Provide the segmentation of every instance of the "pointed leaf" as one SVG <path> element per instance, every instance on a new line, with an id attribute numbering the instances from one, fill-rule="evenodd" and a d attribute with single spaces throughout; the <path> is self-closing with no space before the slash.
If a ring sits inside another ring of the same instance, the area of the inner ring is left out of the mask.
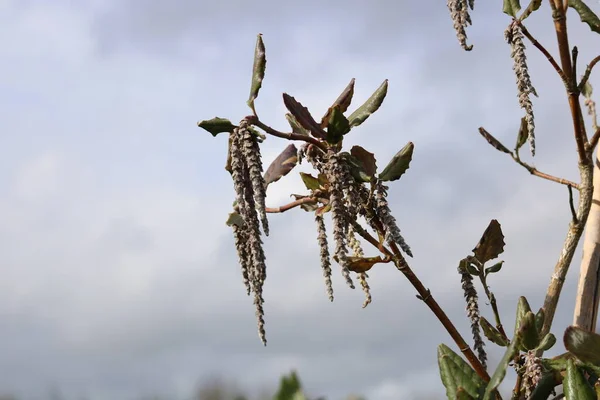
<path id="1" fill-rule="evenodd" d="M 348 261 L 347 268 L 351 271 L 358 273 L 366 272 L 370 270 L 374 265 L 383 261 L 380 256 L 374 257 L 348 257 Z"/>
<path id="2" fill-rule="evenodd" d="M 286 113 L 286 118 L 291 127 L 293 132 L 295 133 L 304 135 L 308 136 L 310 133 L 310 131 L 306 129 L 301 126 L 293 115 L 289 113 Z"/>
<path id="3" fill-rule="evenodd" d="M 535 316 L 535 324 L 537 331 L 541 333 L 543 326 L 543 325 L 545 318 L 545 311 L 543 307 L 539 309 Z"/>
<path id="4" fill-rule="evenodd" d="M 348 153 L 344 152 L 342 154 L 347 162 L 351 174 L 356 181 L 362 183 L 371 181 L 371 176 L 367 174 L 366 170 L 365 170 L 364 166 L 359 159 L 355 157 Z"/>
<path id="5" fill-rule="evenodd" d="M 409 167 L 412 157 L 414 148 L 414 144 L 412 142 L 408 142 L 392 159 L 385 168 L 379 175 L 379 179 L 383 181 L 394 181 L 399 179 L 406 171 Z"/>
<path id="6" fill-rule="evenodd" d="M 525 117 L 521 118 L 521 122 L 517 137 L 517 139 L 515 147 L 515 151 L 518 151 L 527 141 L 529 133 L 528 131 L 527 122 L 525 118 L 523 118 Z"/>
<path id="7" fill-rule="evenodd" d="M 509 343 L 503 336 L 498 329 L 493 326 L 482 316 L 480 318 L 480 324 L 485 335 L 487 339 L 496 344 L 502 347 L 506 347 Z"/>
<path id="8" fill-rule="evenodd" d="M 566 374 L 563 380 L 563 388 L 566 400 L 595 400 L 596 397 L 593 389 L 580 370 L 575 364 L 573 360 L 568 360 Z"/>
<path id="9" fill-rule="evenodd" d="M 542 0 L 530 0 L 528 7 L 526 8 L 519 18 L 520 22 L 526 19 L 532 12 L 538 10 L 542 4 Z"/>
<path id="10" fill-rule="evenodd" d="M 499 141 L 486 130 L 482 127 L 479 127 L 479 132 L 484 138 L 489 143 L 496 149 L 502 152 L 510 154 L 510 150 L 509 150 Z"/>
<path id="11" fill-rule="evenodd" d="M 258 34 L 255 48 L 253 69 L 252 76 L 251 86 L 249 98 L 247 102 L 248 105 L 252 110 L 255 116 L 256 114 L 254 101 L 257 97 L 263 81 L 265 73 L 266 63 L 265 49 L 264 44 L 262 38 L 262 34 Z"/>
<path id="12" fill-rule="evenodd" d="M 521 325 L 521 322 L 526 314 L 531 311 L 530 305 L 529 304 L 527 300 L 523 295 L 519 299 L 517 307 L 516 318 L 515 323 L 514 336 L 517 336 L 519 329 Z"/>
<path id="13" fill-rule="evenodd" d="M 548 333 L 540 342 L 537 348 L 543 351 L 546 351 L 553 347 L 556 342 L 556 338 L 552 333 Z"/>
<path id="14" fill-rule="evenodd" d="M 305 185 L 308 190 L 316 190 L 320 188 L 320 183 L 318 179 L 314 177 L 310 174 L 302 172 L 300 172 L 300 175 Z"/>
<path id="15" fill-rule="evenodd" d="M 485 392 L 483 399 L 486 400 L 491 400 L 495 398 L 494 393 L 505 377 L 508 366 L 518 352 L 518 347 L 520 344 L 521 337 L 515 334 L 512 341 L 507 348 L 505 352 L 503 357 L 498 365 L 487 386 Z"/>
<path id="16" fill-rule="evenodd" d="M 491 274 L 492 273 L 496 273 L 500 271 L 504 262 L 505 261 L 501 261 L 485 269 L 485 275 Z"/>
<path id="17" fill-rule="evenodd" d="M 340 110 L 339 106 L 334 106 L 331 111 L 328 123 L 326 140 L 330 143 L 333 144 L 339 143 L 342 139 L 344 135 L 350 131 L 350 125 L 348 120 L 343 114 Z"/>
<path id="18" fill-rule="evenodd" d="M 284 92 L 283 97 L 284 103 L 286 107 L 295 118 L 299 125 L 310 132 L 311 135 L 317 138 L 321 139 L 325 139 L 327 135 L 326 133 L 314 119 L 306 107 L 305 107 L 293 97 L 285 93 Z"/>
<path id="19" fill-rule="evenodd" d="M 350 154 L 360 161 L 364 169 L 365 173 L 371 177 L 374 177 L 377 169 L 376 164 L 376 160 L 373 153 L 369 152 L 362 147 L 357 145 L 356 145 L 351 148 Z"/>
<path id="20" fill-rule="evenodd" d="M 355 79 L 353 78 L 344 90 L 331 106 L 323 117 L 321 121 L 321 126 L 323 129 L 327 128 L 332 110 L 334 107 L 338 106 L 340 112 L 345 113 L 350 105 L 354 93 L 354 89 Z"/>
<path id="21" fill-rule="evenodd" d="M 438 347 L 438 362 L 441 378 L 446 390 L 446 394 L 449 399 L 454 400 L 458 390 L 461 386 L 467 393 L 473 397 L 478 398 L 481 391 L 485 385 L 484 381 L 478 376 L 468 363 L 466 363 L 463 359 L 446 345 L 440 344 Z"/>
<path id="22" fill-rule="evenodd" d="M 570 326 L 566 329 L 563 340 L 565 348 L 582 361 L 592 363 L 596 365 L 600 365 L 600 335 L 590 332 L 578 327 Z"/>
<path id="23" fill-rule="evenodd" d="M 569 0 L 568 5 L 576 10 L 580 17 L 582 22 L 587 23 L 591 30 L 597 33 L 600 33 L 600 18 L 581 0 Z"/>
<path id="24" fill-rule="evenodd" d="M 493 219 L 490 223 L 476 246 L 473 250 L 475 257 L 483 264 L 490 260 L 498 257 L 504 250 L 504 237 L 500 225 L 497 220 Z"/>
<path id="25" fill-rule="evenodd" d="M 504 0 L 503 5 L 503 12 L 508 15 L 514 17 L 516 17 L 517 12 L 521 9 L 520 2 L 519 0 Z"/>
<path id="26" fill-rule="evenodd" d="M 216 117 L 212 119 L 200 121 L 197 123 L 198 127 L 202 128 L 211 133 L 215 138 L 219 133 L 228 132 L 232 133 L 236 126 L 234 125 L 227 119 Z"/>
<path id="27" fill-rule="evenodd" d="M 520 322 L 520 336 L 522 337 L 520 350 L 527 351 L 535 349 L 539 345 L 540 341 L 539 334 L 536 328 L 535 323 L 535 316 L 532 311 L 528 311 L 523 317 Z"/>
<path id="28" fill-rule="evenodd" d="M 297 155 L 297 149 L 294 144 L 290 144 L 284 149 L 270 165 L 267 170 L 264 176 L 265 185 L 270 185 L 268 184 L 278 181 L 282 177 L 288 174 L 296 165 L 298 160 Z"/>
<path id="29" fill-rule="evenodd" d="M 386 96 L 388 87 L 388 80 L 386 79 L 380 86 L 371 96 L 368 100 L 352 113 L 348 118 L 351 127 L 355 127 L 361 124 L 373 113 L 378 110 Z"/>

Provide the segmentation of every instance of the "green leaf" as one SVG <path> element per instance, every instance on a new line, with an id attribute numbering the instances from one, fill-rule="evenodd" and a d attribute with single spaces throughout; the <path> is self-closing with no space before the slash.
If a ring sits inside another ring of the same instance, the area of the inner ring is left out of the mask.
<path id="1" fill-rule="evenodd" d="M 545 318 L 545 311 L 543 307 L 536 313 L 535 318 L 535 325 L 538 332 L 541 333 L 543 326 Z"/>
<path id="2" fill-rule="evenodd" d="M 472 396 L 461 386 L 462 387 L 459 387 L 456 393 L 455 398 L 457 400 L 475 400 L 476 398 Z"/>
<path id="3" fill-rule="evenodd" d="M 491 273 L 496 273 L 500 271 L 504 262 L 505 261 L 501 261 L 495 264 L 490 267 L 487 267 L 485 270 L 485 275 L 487 275 Z"/>
<path id="4" fill-rule="evenodd" d="M 289 113 L 286 113 L 286 118 L 291 127 L 293 132 L 299 134 L 308 136 L 310 133 L 310 131 L 306 129 L 301 126 L 293 115 Z"/>
<path id="5" fill-rule="evenodd" d="M 244 227 L 245 224 L 243 218 L 239 213 L 235 212 L 231 212 L 228 216 L 228 220 L 227 218 L 226 223 L 227 226 L 231 226 L 235 225 L 240 228 Z"/>
<path id="6" fill-rule="evenodd" d="M 569 0 L 569 6 L 575 9 L 579 15 L 581 19 L 581 21 L 587 23 L 591 30 L 597 33 L 600 33 L 600 18 L 581 0 Z"/>
<path id="7" fill-rule="evenodd" d="M 265 49 L 264 44 L 262 38 L 262 34 L 258 34 L 255 48 L 253 68 L 252 75 L 252 79 L 250 93 L 249 98 L 247 104 L 252 110 L 255 116 L 256 114 L 254 101 L 257 97 L 263 81 L 265 73 L 266 64 Z"/>
<path id="8" fill-rule="evenodd" d="M 504 145 L 486 130 L 482 127 L 479 127 L 479 132 L 484 139 L 490 143 L 490 145 L 499 151 L 509 154 L 511 153 Z"/>
<path id="9" fill-rule="evenodd" d="M 519 18 L 519 22 L 524 20 L 534 11 L 538 10 L 542 4 L 542 0 L 531 0 L 528 6 L 524 11 Z"/>
<path id="10" fill-rule="evenodd" d="M 366 174 L 372 178 L 375 176 L 377 168 L 376 165 L 376 160 L 374 154 L 368 151 L 360 146 L 356 145 L 351 148 L 350 154 L 361 162 L 362 165 Z"/>
<path id="11" fill-rule="evenodd" d="M 480 318 L 480 325 L 487 339 L 496 344 L 502 347 L 506 347 L 509 343 L 500 332 L 497 328 L 496 328 L 486 319 L 482 315 Z"/>
<path id="12" fill-rule="evenodd" d="M 354 87 L 355 79 L 353 78 L 344 90 L 331 106 L 323 117 L 321 121 L 321 127 L 325 129 L 328 125 L 330 118 L 332 110 L 337 106 L 342 113 L 346 112 L 351 103 L 352 98 L 354 93 Z"/>
<path id="13" fill-rule="evenodd" d="M 508 15 L 514 17 L 516 17 L 517 12 L 521 9 L 520 2 L 519 0 L 504 0 L 503 5 L 503 12 Z"/>
<path id="14" fill-rule="evenodd" d="M 551 394 L 554 390 L 554 388 L 561 383 L 557 381 L 554 373 L 545 373 L 540 380 L 533 391 L 531 396 L 529 400 L 546 400 L 550 398 Z"/>
<path id="15" fill-rule="evenodd" d="M 506 350 L 503 357 L 498 365 L 487 386 L 485 392 L 483 400 L 490 400 L 494 399 L 494 393 L 505 377 L 508 366 L 518 352 L 518 348 L 520 344 L 521 339 L 519 335 L 515 335 L 512 341 Z"/>
<path id="16" fill-rule="evenodd" d="M 300 172 L 300 175 L 305 185 L 308 190 L 315 190 L 320 189 L 321 185 L 318 179 L 314 177 L 310 174 L 302 172 Z"/>
<path id="17" fill-rule="evenodd" d="M 297 164 L 298 159 L 297 156 L 297 149 L 294 144 L 290 144 L 282 151 L 270 165 L 264 175 L 265 185 L 278 181 L 281 178 L 289 173 Z"/>
<path id="18" fill-rule="evenodd" d="M 231 123 L 228 119 L 216 117 L 209 120 L 204 120 L 197 123 L 198 127 L 202 128 L 210 133 L 215 137 L 220 133 L 227 132 L 231 133 L 237 127 Z"/>
<path id="19" fill-rule="evenodd" d="M 540 342 L 536 349 L 543 350 L 541 351 L 546 351 L 553 347 L 556 342 L 556 338 L 552 333 L 548 333 Z"/>
<path id="20" fill-rule="evenodd" d="M 368 175 L 362 162 L 357 158 L 346 152 L 340 154 L 344 157 L 348 164 L 351 174 L 356 181 L 362 183 L 371 181 L 371 176 Z"/>
<path id="21" fill-rule="evenodd" d="M 585 378 L 583 374 L 575 364 L 573 360 L 568 360 L 567 365 L 567 372 L 563 380 L 563 388 L 566 400 L 595 400 L 596 398 L 593 388 Z"/>
<path id="22" fill-rule="evenodd" d="M 348 118 L 351 127 L 355 127 L 361 124 L 372 114 L 379 109 L 387 93 L 388 85 L 388 80 L 386 79 L 375 92 L 371 95 L 369 99 L 351 114 Z"/>
<path id="23" fill-rule="evenodd" d="M 528 311 L 523 317 L 520 322 L 519 333 L 522 339 L 520 349 L 524 351 L 534 350 L 540 343 L 539 333 L 538 332 L 535 325 L 535 316 L 532 311 Z"/>
<path id="24" fill-rule="evenodd" d="M 461 387 L 472 397 L 478 398 L 485 384 L 483 380 L 478 376 L 468 363 L 467 363 L 457 354 L 446 345 L 440 344 L 438 347 L 438 362 L 441 378 L 446 390 L 447 399 L 454 400 L 459 389 Z"/>
<path id="25" fill-rule="evenodd" d="M 596 365 L 600 365 L 600 335 L 590 332 L 578 327 L 570 326 L 566 329 L 563 340 L 565 348 L 579 359 L 585 362 L 592 363 Z"/>
<path id="26" fill-rule="evenodd" d="M 283 97 L 284 103 L 286 107 L 295 118 L 299 125 L 310 132 L 311 135 L 317 138 L 321 139 L 325 139 L 327 136 L 327 134 L 314 119 L 306 107 L 305 107 L 293 97 L 283 92 Z"/>
<path id="27" fill-rule="evenodd" d="M 475 276 L 479 276 L 481 275 L 481 271 L 473 264 L 471 263 L 467 260 L 465 260 L 466 262 L 465 267 L 467 272 L 472 275 Z"/>
<path id="28" fill-rule="evenodd" d="M 527 300 L 524 296 L 521 296 L 518 302 L 516 316 L 514 332 L 514 336 L 517 336 L 521 323 L 522 320 L 528 312 L 532 312 L 529 304 Z"/>
<path id="29" fill-rule="evenodd" d="M 295 371 L 288 376 L 282 376 L 278 390 L 274 397 L 274 400 L 295 400 L 296 393 L 302 390 L 300 381 Z"/>
<path id="30" fill-rule="evenodd" d="M 330 143 L 333 144 L 339 143 L 342 139 L 344 135 L 350 131 L 350 125 L 348 120 L 343 114 L 340 110 L 339 106 L 334 106 L 331 111 L 328 123 L 326 140 Z"/>
<path id="31" fill-rule="evenodd" d="M 527 141 L 529 133 L 528 134 L 528 129 L 526 120 L 523 116 L 523 118 L 521 118 L 521 122 L 517 137 L 517 139 L 515 147 L 515 151 L 519 152 L 518 151 Z"/>
<path id="32" fill-rule="evenodd" d="M 408 142 L 391 160 L 385 168 L 379 175 L 379 179 L 383 181 L 394 181 L 399 179 L 406 171 L 409 167 L 412 157 L 414 148 L 414 144 L 412 142 Z"/>

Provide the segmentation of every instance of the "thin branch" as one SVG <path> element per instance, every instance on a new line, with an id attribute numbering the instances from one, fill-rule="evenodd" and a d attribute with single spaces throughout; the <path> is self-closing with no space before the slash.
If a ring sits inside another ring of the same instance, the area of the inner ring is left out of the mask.
<path id="1" fill-rule="evenodd" d="M 592 151 L 593 151 L 596 146 L 597 145 L 600 138 L 600 127 L 596 129 L 596 130 L 589 142 L 589 150 Z"/>
<path id="2" fill-rule="evenodd" d="M 539 51 L 543 53 L 550 63 L 554 68 L 567 88 L 568 88 L 568 83 L 569 81 L 566 76 L 564 72 L 553 57 L 544 46 L 535 39 L 521 22 L 518 22 L 520 26 L 523 33 L 528 39 Z"/>
<path id="3" fill-rule="evenodd" d="M 589 78 L 594 67 L 600 60 L 600 55 L 594 58 L 587 67 L 581 81 L 578 86 L 579 90 L 582 91 Z"/>
<path id="4" fill-rule="evenodd" d="M 574 205 L 573 195 L 572 188 L 573 187 L 567 186 L 568 187 L 569 195 L 569 204 L 572 216 L 572 219 L 575 224 L 579 223 L 578 222 L 578 219 L 577 214 Z"/>
<path id="5" fill-rule="evenodd" d="M 577 79 L 577 64 L 578 54 L 578 50 L 577 46 L 574 46 L 571 53 L 572 59 L 572 72 L 571 81 L 575 83 L 576 83 Z"/>
<path id="6" fill-rule="evenodd" d="M 525 168 L 529 172 L 533 175 L 537 176 L 541 178 L 562 184 L 568 186 L 577 190 L 579 190 L 579 184 L 566 179 L 553 176 L 540 171 L 536 168 L 525 162 L 521 160 L 519 156 L 512 154 L 513 158 L 517 163 Z"/>
<path id="7" fill-rule="evenodd" d="M 305 197 L 284 205 L 283 206 L 271 208 L 272 207 L 266 207 L 265 209 L 267 213 L 282 213 L 289 210 L 304 204 L 316 203 L 320 200 L 314 197 Z"/>
<path id="8" fill-rule="evenodd" d="M 304 141 L 312 144 L 324 151 L 326 151 L 326 146 L 321 142 L 317 139 L 310 136 L 291 132 L 287 132 L 287 133 L 276 130 L 265 124 L 260 121 L 257 117 L 252 115 L 246 117 L 249 123 L 258 127 L 270 135 L 278 137 L 289 140 L 293 140 Z"/>

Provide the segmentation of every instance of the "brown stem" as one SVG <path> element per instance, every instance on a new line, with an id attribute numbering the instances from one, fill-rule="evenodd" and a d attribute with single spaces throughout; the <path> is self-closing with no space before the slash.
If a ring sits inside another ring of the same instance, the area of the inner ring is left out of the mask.
<path id="1" fill-rule="evenodd" d="M 281 213 L 287 211 L 291 209 L 299 206 L 303 204 L 313 203 L 317 203 L 318 199 L 314 197 L 305 197 L 279 207 L 266 207 L 265 209 L 267 213 Z"/>
<path id="2" fill-rule="evenodd" d="M 578 86 L 579 90 L 582 91 L 589 78 L 594 67 L 600 60 L 600 55 L 594 58 L 587 67 L 585 72 L 579 85 Z"/>
<path id="3" fill-rule="evenodd" d="M 533 175 L 537 176 L 541 178 L 562 184 L 573 188 L 579 190 L 579 185 L 576 183 L 566 179 L 553 176 L 540 171 L 536 168 L 525 162 L 521 160 L 519 156 L 511 153 L 515 161 Z"/>
<path id="4" fill-rule="evenodd" d="M 598 143 L 598 141 L 600 138 L 600 127 L 596 129 L 596 130 L 589 142 L 588 150 L 591 152 L 592 152 Z"/>
<path id="5" fill-rule="evenodd" d="M 568 81 L 566 75 L 553 57 L 546 48 L 535 39 L 521 22 L 518 22 L 524 35 L 540 52 L 542 52 L 559 75 L 566 87 L 568 85 Z"/>
<path id="6" fill-rule="evenodd" d="M 317 139 L 311 136 L 290 132 L 283 132 L 276 130 L 265 124 L 260 121 L 255 115 L 245 117 L 249 123 L 258 127 L 267 133 L 271 135 L 289 140 L 293 140 L 304 141 L 312 144 L 324 151 L 326 151 L 326 146 L 321 142 Z"/>

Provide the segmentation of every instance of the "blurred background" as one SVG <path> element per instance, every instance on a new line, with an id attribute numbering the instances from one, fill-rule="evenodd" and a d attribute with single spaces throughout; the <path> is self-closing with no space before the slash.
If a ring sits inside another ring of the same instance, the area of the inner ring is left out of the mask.
<path id="1" fill-rule="evenodd" d="M 227 137 L 212 137 L 195 123 L 218 115 L 236 122 L 251 112 L 246 106 L 256 34 L 263 33 L 267 57 L 266 77 L 256 105 L 260 118 L 275 128 L 286 129 L 281 92 L 292 95 L 320 117 L 352 78 L 356 78 L 354 108 L 389 78 L 389 94 L 379 111 L 349 136 L 347 145 L 358 144 L 375 153 L 381 168 L 410 140 L 416 145 L 410 170 L 390 187 L 390 206 L 415 256 L 410 264 L 466 337 L 470 337 L 457 265 L 473 248 L 491 219 L 498 219 L 506 236 L 503 270 L 488 282 L 497 298 L 505 327 L 512 329 L 518 296 L 525 294 L 536 311 L 540 306 L 570 220 L 567 189 L 534 177 L 483 140 L 476 131 L 481 125 L 512 148 L 522 115 L 518 105 L 510 49 L 502 35 L 510 20 L 499 2 L 476 1 L 468 34 L 474 50 L 466 54 L 459 45 L 444 1 L 307 1 L 89 0 L 1 0 L 0 5 L 0 301 L 0 391 L 9 399 L 198 399 L 269 398 L 277 390 L 279 377 L 296 369 L 310 398 L 345 399 L 354 394 L 371 400 L 444 398 L 436 361 L 436 345 L 452 341 L 404 278 L 390 265 L 377 265 L 369 274 L 373 303 L 362 310 L 363 292 L 347 288 L 338 270 L 334 274 L 335 303 L 328 302 L 321 271 L 313 217 L 298 210 L 271 216 L 271 236 L 265 240 L 268 274 L 264 290 L 268 346 L 263 348 L 257 336 L 252 299 L 246 296 L 230 230 L 225 223 L 234 196 L 229 174 L 224 170 Z M 543 171 L 577 181 L 576 153 L 564 88 L 547 60 L 527 43 L 532 82 L 540 97 L 534 100 L 538 151 L 533 164 Z M 569 11 L 571 44 L 579 46 L 579 72 L 597 53 L 599 39 Z M 572 319 L 580 253 L 576 254 L 562 297 L 553 332 L 559 337 Z M 556 55 L 556 41 L 547 3 L 527 21 L 528 30 Z M 269 187 L 268 206 L 278 206 L 304 190 L 297 171 Z M 288 143 L 271 137 L 263 145 L 263 160 L 267 165 Z M 501 353 L 488 344 L 492 369 Z M 491 319 L 491 309 L 481 300 L 482 313 Z M 599 3 L 589 0 L 590 7 L 600 13 Z M 559 343 L 549 355 L 564 351 Z"/>

